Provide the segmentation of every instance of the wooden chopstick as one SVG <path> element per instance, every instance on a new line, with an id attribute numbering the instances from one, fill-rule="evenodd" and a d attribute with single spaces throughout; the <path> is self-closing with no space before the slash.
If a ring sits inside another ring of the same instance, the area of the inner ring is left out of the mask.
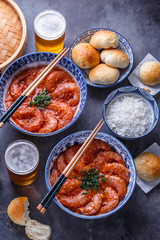
<path id="1" fill-rule="evenodd" d="M 52 69 L 60 60 L 69 50 L 69 48 L 64 48 L 53 60 L 39 75 L 23 92 L 16 100 L 8 109 L 1 117 L 0 120 L 0 128 L 3 127 L 3 126 L 5 123 L 13 114 L 26 99 L 34 90 L 39 84 L 47 75 Z"/>
<path id="2" fill-rule="evenodd" d="M 64 183 L 67 179 L 71 172 L 74 168 L 77 163 L 89 146 L 100 129 L 104 123 L 104 121 L 102 118 L 100 121 L 92 132 L 83 144 L 79 150 L 75 155 L 71 161 L 64 170 L 60 176 L 50 190 L 46 195 L 39 205 L 38 205 L 37 209 L 41 211 L 40 212 L 44 214 L 47 209 L 50 205 L 53 199 L 56 195 Z"/>

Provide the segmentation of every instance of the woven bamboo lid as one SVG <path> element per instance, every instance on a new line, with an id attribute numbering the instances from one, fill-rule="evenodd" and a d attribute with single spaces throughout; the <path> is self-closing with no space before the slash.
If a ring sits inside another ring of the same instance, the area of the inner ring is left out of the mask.
<path id="1" fill-rule="evenodd" d="M 10 63 L 18 58 L 23 55 L 24 52 L 26 47 L 27 37 L 26 21 L 22 12 L 15 2 L 12 0 L 0 0 L 0 76 Z"/>

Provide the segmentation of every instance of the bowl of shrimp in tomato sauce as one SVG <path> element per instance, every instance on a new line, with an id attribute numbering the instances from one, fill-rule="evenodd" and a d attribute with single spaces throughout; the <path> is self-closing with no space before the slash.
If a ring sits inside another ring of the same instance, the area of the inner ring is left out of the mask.
<path id="1" fill-rule="evenodd" d="M 133 192 L 136 181 L 136 172 L 133 159 L 127 148 L 116 138 L 108 134 L 100 132 L 93 141 L 77 164 L 72 172 L 59 191 L 55 199 L 54 200 L 58 206 L 68 213 L 76 217 L 86 219 L 97 219 L 106 217 L 116 212 L 127 203 Z M 48 190 L 51 188 L 65 168 L 79 149 L 84 141 L 85 141 L 91 132 L 92 131 L 81 131 L 68 136 L 61 141 L 54 147 L 49 156 L 46 164 L 45 173 L 45 179 Z"/>
<path id="2" fill-rule="evenodd" d="M 72 125 L 78 119 L 84 108 L 87 96 L 87 90 L 86 83 L 82 74 L 78 67 L 71 61 L 64 57 L 63 57 L 55 67 L 50 72 L 27 98 L 12 116 L 9 121 L 10 124 L 20 131 L 27 134 L 35 136 L 48 136 L 56 134 L 64 130 Z M 3 74 L 0 81 L 1 88 L 0 91 L 0 110 L 2 114 L 11 106 L 22 93 L 57 55 L 57 54 L 41 52 L 39 53 L 34 53 L 25 55 L 14 62 L 9 66 Z"/>

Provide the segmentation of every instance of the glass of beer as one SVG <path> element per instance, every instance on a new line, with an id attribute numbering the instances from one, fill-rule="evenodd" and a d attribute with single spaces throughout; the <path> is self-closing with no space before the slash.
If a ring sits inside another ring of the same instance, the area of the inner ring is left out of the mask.
<path id="1" fill-rule="evenodd" d="M 66 25 L 66 21 L 63 15 L 56 11 L 52 10 L 45 10 L 47 11 L 40 12 L 35 19 L 34 22 L 35 39 L 37 51 L 58 53 L 63 49 L 65 36 Z"/>
<path id="2" fill-rule="evenodd" d="M 7 168 L 10 178 L 15 184 L 20 185 L 28 185 L 35 181 L 36 178 L 38 173 L 39 167 L 39 153 L 37 148 L 32 142 L 25 140 L 19 140 L 12 142 L 7 148 L 5 152 L 5 160 Z"/>

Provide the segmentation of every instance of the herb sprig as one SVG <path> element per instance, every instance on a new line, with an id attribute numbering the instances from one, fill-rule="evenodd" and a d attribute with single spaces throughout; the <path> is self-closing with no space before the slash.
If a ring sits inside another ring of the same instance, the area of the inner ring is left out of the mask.
<path id="1" fill-rule="evenodd" d="M 34 105 L 35 105 L 41 110 L 45 109 L 50 103 L 52 98 L 51 95 L 48 95 L 48 91 L 46 88 L 43 92 L 40 92 L 33 98 L 33 102 L 32 99 L 29 104 L 30 106 L 30 107 Z"/>
<path id="2" fill-rule="evenodd" d="M 94 168 L 90 169 L 90 172 L 88 172 L 82 171 L 80 172 L 85 174 L 82 178 L 81 188 L 87 190 L 85 191 L 92 190 L 94 189 L 96 193 L 100 188 L 99 186 L 100 184 L 99 178 L 101 178 L 102 181 L 107 181 L 108 179 L 102 174 L 99 175 L 98 170 L 96 170 Z M 87 192 L 84 193 L 87 194 Z"/>

